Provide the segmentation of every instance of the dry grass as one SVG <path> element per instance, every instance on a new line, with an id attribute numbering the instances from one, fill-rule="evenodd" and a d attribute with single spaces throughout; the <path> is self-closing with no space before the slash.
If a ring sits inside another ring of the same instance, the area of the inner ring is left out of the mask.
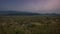
<path id="1" fill-rule="evenodd" d="M 0 34 L 60 34 L 60 17 L 55 16 L 55 17 L 42 16 L 0 16 Z"/>

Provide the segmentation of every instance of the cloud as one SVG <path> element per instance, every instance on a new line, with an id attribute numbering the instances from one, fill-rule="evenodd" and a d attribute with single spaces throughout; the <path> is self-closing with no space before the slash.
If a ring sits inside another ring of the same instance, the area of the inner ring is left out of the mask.
<path id="1" fill-rule="evenodd" d="M 60 9 L 60 0 L 47 0 L 43 1 L 45 0 L 40 1 L 42 0 L 37 0 L 36 4 L 35 2 L 30 3 L 26 4 L 29 6 L 27 8 L 26 6 L 26 11 L 28 9 L 36 12 L 40 12 L 39 11 L 44 13 L 47 12 L 45 13 L 57 12 L 55 13 L 60 12 L 56 10 Z"/>
<path id="2" fill-rule="evenodd" d="M 60 8 L 60 0 L 45 0 L 47 1 L 42 1 L 41 3 L 41 1 L 34 5 L 35 4 L 32 5 L 34 9 L 35 7 L 35 10 L 54 10 L 58 8 Z"/>
<path id="3" fill-rule="evenodd" d="M 1 10 L 11 10 L 22 11 L 20 10 L 24 11 L 28 11 L 37 12 L 39 13 L 39 12 L 43 13 L 47 13 L 48 12 L 49 13 L 54 12 L 59 13 L 60 11 L 60 0 L 15 0 L 17 1 L 12 0 L 10 1 L 6 2 L 8 1 L 5 2 L 4 0 L 4 4 L 1 0 L 0 4 L 1 6 L 0 7 L 4 9 Z M 1 3 L 2 3 L 2 4 L 1 5 Z M 57 10 L 58 10 L 58 11 L 57 12 Z"/>
<path id="4" fill-rule="evenodd" d="M 43 10 L 54 10 L 58 8 L 59 6 L 60 8 L 59 4 L 60 6 L 60 4 L 59 0 L 49 0 L 47 3 L 42 6 L 43 8 Z"/>

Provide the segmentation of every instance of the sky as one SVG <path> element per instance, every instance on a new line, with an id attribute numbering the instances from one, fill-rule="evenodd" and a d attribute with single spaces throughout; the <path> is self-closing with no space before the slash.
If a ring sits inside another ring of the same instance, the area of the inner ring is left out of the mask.
<path id="1" fill-rule="evenodd" d="M 40 13 L 60 13 L 60 0 L 0 0 L 0 11 L 27 11 Z"/>

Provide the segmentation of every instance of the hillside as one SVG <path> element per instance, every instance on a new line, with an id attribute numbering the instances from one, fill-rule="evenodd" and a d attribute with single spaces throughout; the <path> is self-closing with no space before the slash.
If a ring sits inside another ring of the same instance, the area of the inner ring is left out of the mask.
<path id="1" fill-rule="evenodd" d="M 0 11 L 0 15 L 41 15 L 37 13 L 28 12 L 16 11 Z"/>

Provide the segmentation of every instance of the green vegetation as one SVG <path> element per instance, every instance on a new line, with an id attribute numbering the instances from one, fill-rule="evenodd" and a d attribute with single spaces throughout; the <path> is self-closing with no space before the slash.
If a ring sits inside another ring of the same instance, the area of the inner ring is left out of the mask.
<path id="1" fill-rule="evenodd" d="M 56 16 L 48 16 L 50 17 L 46 16 L 0 16 L 0 34 L 60 34 L 60 17 Z"/>

